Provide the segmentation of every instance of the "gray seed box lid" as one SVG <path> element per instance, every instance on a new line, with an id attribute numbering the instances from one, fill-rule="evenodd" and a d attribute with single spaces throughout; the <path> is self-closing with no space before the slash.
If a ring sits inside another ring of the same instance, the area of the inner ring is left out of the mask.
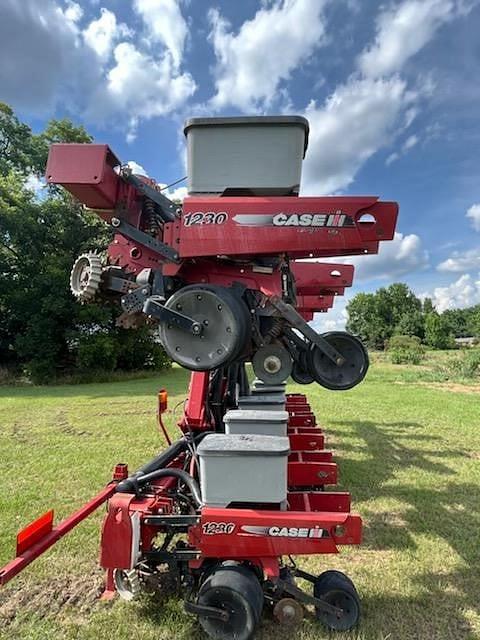
<path id="1" fill-rule="evenodd" d="M 282 436 L 272 436 L 245 434 L 236 435 L 222 434 L 210 434 L 205 437 L 197 448 L 198 455 L 202 457 L 215 456 L 246 456 L 286 456 L 290 453 L 289 438 Z"/>
<path id="2" fill-rule="evenodd" d="M 261 403 L 275 405 L 285 404 L 286 400 L 284 393 L 274 394 L 256 394 L 252 396 L 243 396 L 239 397 L 239 406 L 246 406 L 250 404 L 257 405 Z"/>
<path id="3" fill-rule="evenodd" d="M 288 421 L 288 412 L 284 411 L 269 411 L 242 409 L 237 410 L 231 410 L 226 413 L 224 417 L 224 422 L 228 423 L 236 421 L 242 421 L 262 423 L 271 423 L 273 422 L 284 423 Z"/>
<path id="4" fill-rule="evenodd" d="M 307 119 L 301 116 L 248 116 L 246 117 L 208 117 L 204 118 L 200 117 L 191 118 L 185 121 L 184 128 L 184 133 L 186 137 L 190 129 L 194 127 L 231 126 L 259 125 L 264 127 L 269 125 L 278 126 L 293 126 L 297 125 L 303 128 L 305 133 L 304 151 L 303 158 L 308 148 L 309 130 L 309 123 Z"/>

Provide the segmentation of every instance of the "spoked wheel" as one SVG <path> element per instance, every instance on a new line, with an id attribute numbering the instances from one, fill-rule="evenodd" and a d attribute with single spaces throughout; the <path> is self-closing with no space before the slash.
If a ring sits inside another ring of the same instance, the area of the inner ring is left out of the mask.
<path id="1" fill-rule="evenodd" d="M 246 305 L 225 287 L 206 286 L 188 286 L 181 289 L 169 298 L 164 307 L 183 314 L 201 324 L 201 331 L 195 335 L 177 326 L 173 323 L 164 322 L 160 323 L 160 339 L 167 353 L 174 361 L 190 370 L 205 371 L 215 369 L 237 358 L 245 347 L 249 333 L 249 315 Z"/>
<path id="2" fill-rule="evenodd" d="M 347 332 L 329 332 L 321 335 L 344 357 L 345 362 L 339 366 L 334 363 L 315 345 L 308 353 L 309 370 L 317 382 L 322 386 L 331 390 L 348 390 L 360 383 L 364 378 L 368 370 L 369 364 L 368 353 L 360 340 Z"/>
<path id="3" fill-rule="evenodd" d="M 335 631 L 346 631 L 351 629 L 358 624 L 360 616 L 360 603 L 358 595 L 352 581 L 344 574 L 338 571 L 326 571 L 317 578 L 314 585 L 314 596 L 342 610 L 341 614 L 337 615 L 323 611 L 321 608 L 317 608 L 316 613 L 317 619 L 323 623 L 329 629 Z"/>
<path id="4" fill-rule="evenodd" d="M 228 618 L 224 621 L 213 615 L 203 614 L 199 615 L 200 624 L 208 635 L 216 640 L 248 640 L 252 638 L 256 627 L 260 619 L 263 606 L 264 594 L 258 579 L 253 572 L 246 568 L 238 565 L 220 567 L 212 572 L 200 587 L 197 604 L 223 610 L 228 614 Z"/>

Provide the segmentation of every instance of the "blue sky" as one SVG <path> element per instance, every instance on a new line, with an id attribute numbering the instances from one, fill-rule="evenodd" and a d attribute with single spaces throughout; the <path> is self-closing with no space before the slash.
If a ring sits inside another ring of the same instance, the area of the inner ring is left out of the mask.
<path id="1" fill-rule="evenodd" d="M 69 117 L 84 124 L 99 142 L 108 142 L 123 161 L 135 161 L 160 182 L 169 183 L 185 174 L 182 122 L 193 115 L 222 115 L 296 113 L 310 119 L 311 138 L 303 173 L 304 194 L 373 194 L 400 202 L 400 215 L 395 242 L 385 244 L 378 256 L 353 257 L 357 270 L 356 285 L 349 294 L 404 280 L 419 294 L 432 296 L 439 310 L 480 303 L 480 179 L 478 145 L 480 141 L 480 0 L 401 0 L 382 2 L 361 0 L 125 0 L 1 0 L 0 13 L 0 99 L 9 103 L 37 131 L 51 117 Z M 333 311 L 320 319 L 327 329 L 343 323 L 344 300 L 338 300 Z"/>

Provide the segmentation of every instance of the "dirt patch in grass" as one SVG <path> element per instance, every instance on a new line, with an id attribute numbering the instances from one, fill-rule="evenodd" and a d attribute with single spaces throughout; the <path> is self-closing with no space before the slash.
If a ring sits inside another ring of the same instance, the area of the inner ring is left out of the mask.
<path id="1" fill-rule="evenodd" d="M 23 614 L 34 614 L 38 618 L 43 618 L 47 616 L 57 616 L 68 608 L 75 610 L 76 622 L 87 616 L 97 603 L 103 591 L 103 573 L 99 570 L 83 576 L 54 576 L 50 579 L 28 584 L 20 582 L 13 588 L 0 592 L 0 628 L 6 628 L 14 623 L 19 612 Z"/>

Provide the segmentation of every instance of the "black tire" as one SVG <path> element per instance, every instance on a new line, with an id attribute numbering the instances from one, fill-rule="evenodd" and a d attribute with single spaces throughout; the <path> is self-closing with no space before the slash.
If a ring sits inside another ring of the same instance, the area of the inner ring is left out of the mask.
<path id="1" fill-rule="evenodd" d="M 339 366 L 335 365 L 315 344 L 308 353 L 308 369 L 318 384 L 330 390 L 348 390 L 360 383 L 364 379 L 369 367 L 369 360 L 367 351 L 360 340 L 347 332 L 336 331 L 322 334 L 323 338 L 345 358 L 345 362 Z"/>
<path id="2" fill-rule="evenodd" d="M 358 595 L 353 583 L 346 575 L 341 572 L 332 570 L 322 573 L 314 584 L 314 596 L 324 600 L 328 603 L 343 609 L 343 615 L 339 617 L 333 614 L 323 611 L 319 608 L 316 609 L 316 618 L 329 629 L 333 631 L 348 631 L 358 624 L 360 617 L 360 603 Z"/>
<path id="3" fill-rule="evenodd" d="M 291 375 L 292 380 L 296 383 L 302 385 L 310 384 L 314 382 L 314 379 L 310 372 L 306 369 L 299 363 L 295 361 L 293 364 Z"/>
<path id="4" fill-rule="evenodd" d="M 323 582 L 333 577 L 337 577 L 339 579 L 347 581 L 356 591 L 355 585 L 349 576 L 339 570 L 335 570 L 331 569 L 321 573 L 317 578 L 315 582 Z"/>
<path id="5" fill-rule="evenodd" d="M 248 568 L 237 565 L 222 566 L 211 573 L 201 585 L 198 595 L 198 604 L 220 608 L 226 610 L 230 613 L 229 621 L 224 621 L 211 617 L 199 615 L 199 622 L 208 636 L 216 640 L 250 640 L 253 636 L 262 613 L 264 596 L 262 588 L 256 576 Z"/>
<path id="6" fill-rule="evenodd" d="M 198 371 L 212 370 L 235 361 L 246 348 L 250 335 L 250 316 L 246 304 L 228 288 L 211 285 L 190 285 L 178 290 L 166 303 L 166 308 L 180 311 L 200 322 L 207 322 L 204 315 L 210 316 L 210 325 L 204 327 L 204 332 L 196 337 L 168 322 L 161 322 L 159 326 L 160 339 L 165 350 L 172 360 L 189 370 Z M 210 306 L 201 311 L 195 298 L 197 294 L 199 300 L 210 301 Z M 222 325 L 222 319 L 218 318 L 218 314 L 226 314 L 227 325 Z M 220 311 L 215 313 L 217 317 L 211 315 L 217 304 Z"/>

